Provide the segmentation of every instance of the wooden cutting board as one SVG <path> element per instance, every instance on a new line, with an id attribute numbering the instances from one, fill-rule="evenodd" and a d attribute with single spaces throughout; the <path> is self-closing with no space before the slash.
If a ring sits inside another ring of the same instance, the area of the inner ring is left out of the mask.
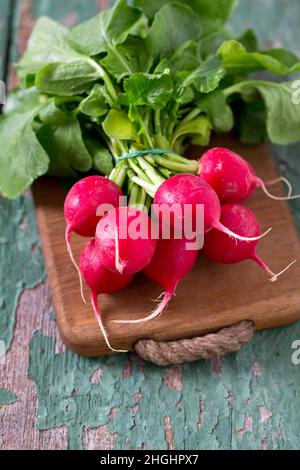
<path id="1" fill-rule="evenodd" d="M 248 261 L 238 265 L 228 266 L 218 265 L 204 259 L 201 254 L 194 270 L 178 287 L 177 294 L 161 317 L 150 322 L 138 325 L 120 325 L 109 323 L 115 319 L 135 319 L 143 317 L 153 310 L 155 300 L 161 293 L 161 289 L 149 281 L 141 274 L 137 275 L 132 285 L 126 290 L 113 296 L 103 295 L 99 300 L 104 320 L 111 343 L 115 348 L 132 350 L 135 342 L 142 338 L 151 338 L 157 340 L 172 340 L 192 337 L 212 332 L 244 320 L 254 320 L 257 329 L 273 328 L 291 323 L 300 318 L 300 266 L 299 241 L 287 203 L 270 200 L 259 189 L 246 204 L 255 211 L 263 230 L 273 226 L 272 232 L 260 242 L 258 251 L 260 256 L 268 263 L 274 272 L 278 272 L 294 259 L 299 259 L 295 265 L 275 283 L 269 282 L 265 274 L 255 263 Z M 33 190 L 38 224 L 41 236 L 44 255 L 57 316 L 58 327 L 63 340 L 68 348 L 85 357 L 110 354 L 101 335 L 90 304 L 85 305 L 81 300 L 77 275 L 69 260 L 64 241 L 65 224 L 63 214 L 63 206 L 66 190 L 53 179 L 44 179 L 35 184 Z M 265 145 L 248 147 L 236 142 L 230 137 L 216 140 L 213 144 L 230 147 L 249 159 L 255 168 L 258 175 L 266 181 L 277 177 L 270 149 Z M 72 242 L 74 252 L 77 259 L 86 240 L 73 235 Z M 278 195 L 282 194 L 280 188 L 271 188 Z"/>

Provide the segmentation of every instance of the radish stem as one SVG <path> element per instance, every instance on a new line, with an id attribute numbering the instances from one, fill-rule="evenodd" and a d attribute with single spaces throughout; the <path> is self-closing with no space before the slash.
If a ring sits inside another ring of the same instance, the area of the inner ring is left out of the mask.
<path id="1" fill-rule="evenodd" d="M 152 184 L 147 182 L 140 178 L 134 177 L 133 176 L 132 181 L 135 183 L 146 190 L 147 194 L 148 194 L 153 198 L 154 198 L 157 188 Z"/>

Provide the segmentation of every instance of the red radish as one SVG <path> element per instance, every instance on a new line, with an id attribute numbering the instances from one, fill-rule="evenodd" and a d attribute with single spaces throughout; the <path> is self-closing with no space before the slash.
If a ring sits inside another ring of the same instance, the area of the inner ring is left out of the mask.
<path id="1" fill-rule="evenodd" d="M 98 251 L 101 263 L 109 270 L 123 274 L 133 274 L 142 270 L 149 264 L 154 254 L 157 244 L 154 227 L 150 218 L 144 212 L 131 207 L 119 207 L 108 212 L 97 225 L 96 234 L 96 247 Z"/>
<path id="2" fill-rule="evenodd" d="M 247 236 L 243 236 L 234 232 L 220 222 L 221 212 L 221 206 L 217 194 L 211 186 L 198 176 L 186 174 L 179 174 L 167 180 L 160 186 L 155 195 L 154 200 L 154 210 L 161 220 L 167 220 L 169 214 L 171 214 L 171 224 L 175 223 L 184 224 L 184 215 L 187 210 L 188 206 L 191 206 L 193 219 L 199 216 L 197 213 L 197 208 L 200 204 L 204 206 L 204 231 L 206 232 L 213 228 L 230 236 L 236 239 L 244 241 L 255 241 L 266 235 L 270 230 L 262 235 L 253 237 Z M 178 206 L 180 209 L 180 214 L 178 214 Z"/>
<path id="3" fill-rule="evenodd" d="M 227 148 L 213 148 L 204 153 L 199 162 L 199 176 L 209 184 L 217 193 L 222 203 L 238 203 L 248 198 L 259 186 L 271 198 L 277 200 L 287 200 L 299 198 L 300 196 L 291 196 L 292 189 L 290 183 L 283 177 L 277 179 L 277 180 L 266 183 L 256 176 L 254 170 L 250 164 L 240 156 Z M 280 181 L 285 182 L 289 189 L 289 193 L 287 197 L 276 197 L 269 193 L 266 186 L 275 184 Z"/>
<path id="4" fill-rule="evenodd" d="M 64 214 L 67 225 L 65 234 L 66 244 L 70 258 L 79 275 L 82 295 L 83 299 L 81 274 L 72 252 L 70 240 L 71 234 L 74 232 L 79 235 L 85 237 L 94 237 L 97 224 L 101 217 L 97 215 L 97 210 L 101 205 L 105 205 L 116 208 L 119 204 L 119 198 L 124 195 L 117 184 L 101 176 L 91 176 L 80 180 L 70 190 L 66 198 L 64 206 Z"/>
<path id="5" fill-rule="evenodd" d="M 102 320 L 100 310 L 97 303 L 97 297 L 101 294 L 111 294 L 117 292 L 126 288 L 133 279 L 133 275 L 121 275 L 118 273 L 114 273 L 106 269 L 101 263 L 95 247 L 95 240 L 91 240 L 86 245 L 80 257 L 80 269 L 86 283 L 90 289 L 91 297 L 94 313 L 108 347 L 115 352 L 128 352 L 123 350 L 117 350 L 111 347 Z"/>
<path id="6" fill-rule="evenodd" d="M 191 242 L 184 238 L 180 239 L 176 239 L 173 237 L 169 239 L 160 239 L 158 242 L 156 251 L 152 260 L 148 266 L 144 270 L 144 272 L 148 278 L 160 286 L 164 289 L 164 297 L 162 301 L 152 314 L 140 320 L 124 321 L 114 321 L 117 323 L 139 323 L 148 321 L 153 319 L 161 314 L 174 294 L 179 283 L 192 269 L 194 267 L 199 251 L 194 249 L 187 249 L 187 244 Z"/>
<path id="7" fill-rule="evenodd" d="M 212 261 L 223 264 L 235 264 L 249 259 L 254 261 L 265 270 L 272 282 L 276 281 L 280 275 L 284 273 L 295 261 L 281 272 L 277 274 L 273 273 L 270 269 L 258 255 L 256 250 L 258 241 L 247 242 L 234 240 L 227 235 L 216 230 L 212 230 L 205 235 L 205 240 L 203 250 L 204 255 Z M 260 227 L 256 218 L 250 209 L 238 204 L 226 204 L 222 206 L 221 222 L 227 226 L 232 230 L 246 237 L 255 237 L 259 235 L 260 231 Z"/>

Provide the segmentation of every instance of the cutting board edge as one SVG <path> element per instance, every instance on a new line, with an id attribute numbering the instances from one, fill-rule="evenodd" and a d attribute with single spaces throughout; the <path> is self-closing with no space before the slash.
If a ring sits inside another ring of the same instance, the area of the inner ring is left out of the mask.
<path id="1" fill-rule="evenodd" d="M 99 344 L 99 348 L 91 345 L 85 342 L 76 334 L 73 331 L 70 327 L 64 328 L 61 321 L 59 319 L 57 323 L 60 335 L 66 347 L 76 354 L 78 354 L 84 357 L 95 357 L 115 355 L 118 354 L 111 351 Z M 276 323 L 273 327 L 269 325 L 266 327 L 262 325 L 261 326 L 255 325 L 257 331 L 269 330 L 287 326 L 292 324 L 300 320 L 300 312 L 296 312 L 293 319 L 283 319 L 280 324 Z M 203 336 L 207 334 L 215 333 L 224 328 L 227 328 L 234 325 L 231 321 L 216 329 L 209 329 L 204 333 L 197 335 L 187 337 L 185 336 L 181 336 L 172 340 L 167 340 L 164 342 L 176 341 L 182 339 L 191 339 L 198 336 Z M 119 344 L 117 347 L 128 349 L 128 353 L 134 351 L 134 344 L 127 348 L 126 345 Z M 243 321 L 252 321 L 254 320 L 245 318 Z M 75 341 L 77 337 L 81 340 L 77 342 Z M 64 334 L 66 330 L 68 333 Z M 95 321 L 95 327 L 97 326 Z M 116 344 L 114 344 L 115 348 Z"/>
<path id="2" fill-rule="evenodd" d="M 268 307 L 265 302 L 261 302 L 251 305 L 254 311 L 260 311 L 260 315 L 247 315 L 241 316 L 238 309 L 231 311 L 231 316 L 236 316 L 238 321 L 226 320 L 222 321 L 218 326 L 212 327 L 201 328 L 193 333 L 189 334 L 179 334 L 173 335 L 168 339 L 163 340 L 155 335 L 148 336 L 148 339 L 153 339 L 157 341 L 173 341 L 200 336 L 217 332 L 224 328 L 227 328 L 242 321 L 249 321 L 253 322 L 257 331 L 269 329 L 273 329 L 286 326 L 300 320 L 300 303 L 299 292 L 295 290 L 292 297 L 290 294 L 290 301 L 291 305 L 289 309 L 285 308 L 282 312 L 281 320 L 275 319 L 274 311 L 269 312 Z M 60 313 L 57 317 L 57 323 L 60 334 L 66 346 L 75 353 L 88 357 L 94 357 L 106 355 L 114 354 L 108 350 L 103 343 L 98 345 L 94 344 L 89 344 L 81 334 L 78 328 L 73 326 L 72 322 L 69 322 L 64 314 L 62 307 L 56 305 L 56 309 L 60 309 Z M 135 341 L 131 342 L 129 337 L 128 341 L 113 343 L 114 347 L 130 351 L 134 351 L 134 347 Z M 95 330 L 98 335 L 98 326 L 95 319 Z"/>

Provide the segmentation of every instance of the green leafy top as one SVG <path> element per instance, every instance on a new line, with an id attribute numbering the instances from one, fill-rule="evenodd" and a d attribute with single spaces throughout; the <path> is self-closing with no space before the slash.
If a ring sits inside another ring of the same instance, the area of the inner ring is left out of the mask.
<path id="1" fill-rule="evenodd" d="M 119 53 L 117 46 L 124 43 L 131 31 L 139 20 L 141 15 L 138 10 L 127 5 L 127 0 L 121 0 L 115 3 L 113 8 L 104 11 L 93 18 L 72 29 L 70 33 L 69 37 L 75 48 L 84 54 L 90 56 L 94 56 L 103 53 L 110 53 L 128 68 L 128 73 L 131 73 L 130 63 Z"/>
<path id="2" fill-rule="evenodd" d="M 135 106 L 146 106 L 153 109 L 160 109 L 165 107 L 171 99 L 173 91 L 173 85 L 172 80 L 169 74 L 153 74 L 153 75 L 142 73 L 136 73 L 124 81 L 124 88 L 129 104 Z"/>
<path id="3" fill-rule="evenodd" d="M 300 71 L 300 60 L 292 53 L 284 49 L 259 50 L 255 34 L 249 28 L 237 38 L 227 31 L 226 24 L 239 0 L 128 0 L 117 0 L 113 7 L 76 27 L 69 29 L 44 16 L 38 20 L 25 53 L 16 66 L 21 82 L 21 91 L 11 94 L 0 122 L 1 153 L 0 192 L 11 198 L 16 197 L 38 177 L 46 173 L 57 176 L 79 177 L 85 172 L 96 171 L 109 175 L 121 185 L 125 183 L 128 192 L 137 195 L 139 201 L 145 202 L 146 194 L 152 195 L 154 185 L 175 173 L 195 171 L 196 165 L 181 156 L 187 144 L 208 145 L 212 131 L 220 133 L 238 130 L 243 141 L 255 142 L 268 136 L 274 143 L 287 144 L 300 140 L 300 107 L 293 103 L 293 89 L 290 81 L 277 83 L 257 79 L 257 72 L 263 71 L 283 77 Z M 124 153 L 155 148 L 174 151 L 178 155 L 150 155 L 118 163 L 118 158 Z M 256 72 L 255 80 L 250 76 Z"/>
<path id="4" fill-rule="evenodd" d="M 20 78 L 25 81 L 29 75 L 33 75 L 47 65 L 60 62 L 64 63 L 68 63 L 80 60 L 82 57 L 71 45 L 69 39 L 69 33 L 68 29 L 49 18 L 45 17 L 41 17 L 37 22 L 28 43 L 27 49 L 21 60 L 17 63 L 17 70 Z"/>

